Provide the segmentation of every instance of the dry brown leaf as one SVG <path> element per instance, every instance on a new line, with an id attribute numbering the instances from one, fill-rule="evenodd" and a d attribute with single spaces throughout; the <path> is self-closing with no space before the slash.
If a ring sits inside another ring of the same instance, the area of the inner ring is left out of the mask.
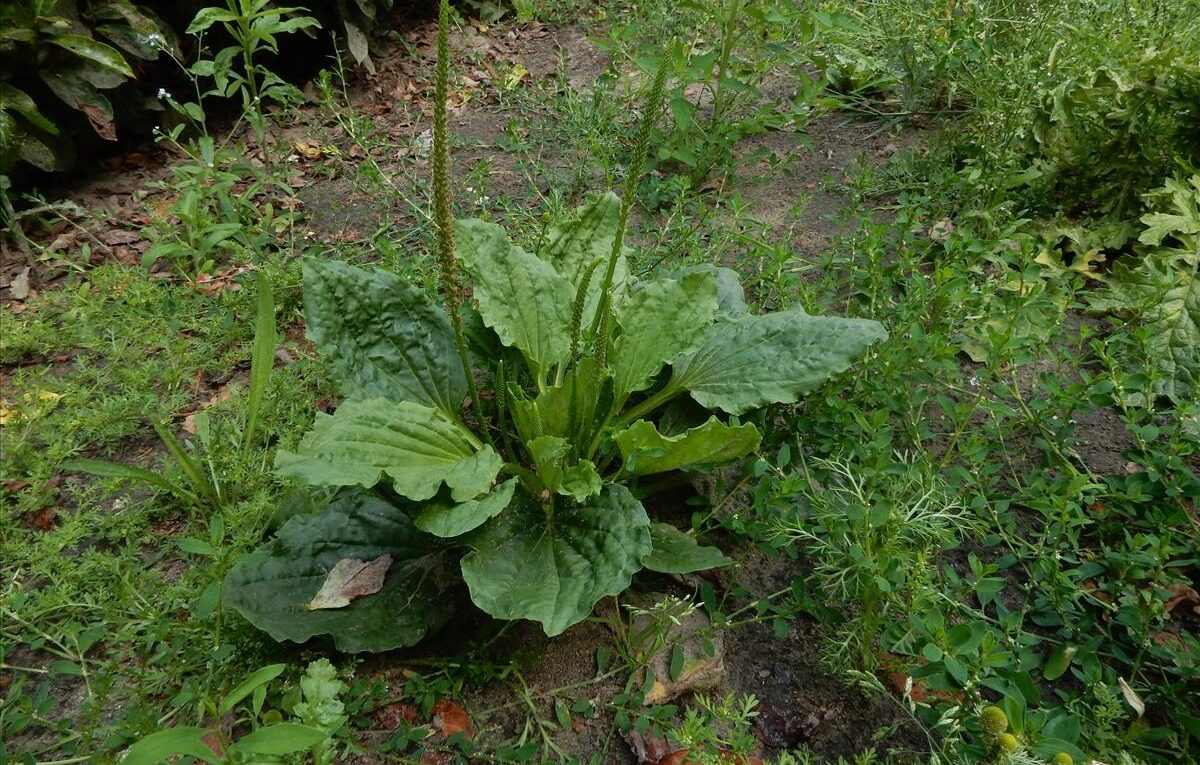
<path id="1" fill-rule="evenodd" d="M 347 558 L 339 560 L 329 572 L 319 591 L 305 607 L 309 610 L 334 609 L 346 606 L 355 599 L 376 593 L 382 588 L 386 574 L 392 562 L 391 554 L 385 554 L 370 562 Z"/>
<path id="2" fill-rule="evenodd" d="M 711 623 L 702 612 L 697 611 L 683 618 L 669 629 L 665 647 L 652 656 L 649 662 L 649 668 L 654 678 L 650 689 L 643 699 L 646 706 L 666 703 L 686 693 L 711 689 L 719 683 L 724 673 L 723 652 L 723 639 L 720 633 L 714 634 L 709 642 L 704 639 L 711 633 Z M 672 654 L 677 645 L 681 651 L 683 660 L 675 679 L 671 679 Z M 712 651 L 711 656 L 705 649 L 710 647 Z M 635 629 L 639 628 L 636 619 Z"/>
<path id="3" fill-rule="evenodd" d="M 57 510 L 54 506 L 46 506 L 32 515 L 30 520 L 35 528 L 44 531 L 48 531 L 55 527 L 58 519 Z"/>
<path id="4" fill-rule="evenodd" d="M 681 751 L 686 756 L 686 750 L 681 749 L 664 737 L 656 735 L 651 731 L 639 732 L 634 728 L 622 735 L 639 765 L 661 765 L 664 761 L 669 762 L 666 758 L 673 756 Z"/>
<path id="5" fill-rule="evenodd" d="M 405 702 L 393 702 L 374 711 L 371 715 L 375 725 L 380 729 L 392 731 L 399 728 L 401 722 L 405 722 L 410 726 L 414 724 L 418 715 L 418 709 L 412 704 Z"/>
<path id="6" fill-rule="evenodd" d="M 939 243 L 946 241 L 953 233 L 955 229 L 953 222 L 949 219 L 942 219 L 935 223 L 930 229 L 928 233 L 929 238 L 933 241 Z"/>
<path id="7" fill-rule="evenodd" d="M 13 299 L 20 301 L 26 300 L 32 293 L 30 286 L 30 267 L 25 267 L 19 271 L 9 284 L 8 288 Z"/>
<path id="8" fill-rule="evenodd" d="M 474 739 L 474 730 L 470 718 L 462 707 L 450 700 L 445 698 L 437 700 L 433 708 L 433 724 L 447 739 L 457 733 L 463 733 L 467 739 Z"/>
<path id="9" fill-rule="evenodd" d="M 121 229 L 110 229 L 102 234 L 100 238 L 105 244 L 112 245 L 117 245 L 130 244 L 142 240 L 142 235 L 138 233 Z"/>
<path id="10" fill-rule="evenodd" d="M 1170 596 L 1164 605 L 1164 610 L 1168 613 L 1172 612 L 1176 607 L 1183 603 L 1191 604 L 1195 613 L 1200 613 L 1200 594 L 1194 588 L 1182 583 L 1175 583 L 1167 586 Z"/>

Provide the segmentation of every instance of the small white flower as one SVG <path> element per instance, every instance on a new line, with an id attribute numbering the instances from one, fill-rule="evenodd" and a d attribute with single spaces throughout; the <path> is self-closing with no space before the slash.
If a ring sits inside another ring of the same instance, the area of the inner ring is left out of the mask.
<path id="1" fill-rule="evenodd" d="M 170 93 L 164 88 L 159 87 L 156 97 L 160 100 L 167 99 L 171 99 Z"/>

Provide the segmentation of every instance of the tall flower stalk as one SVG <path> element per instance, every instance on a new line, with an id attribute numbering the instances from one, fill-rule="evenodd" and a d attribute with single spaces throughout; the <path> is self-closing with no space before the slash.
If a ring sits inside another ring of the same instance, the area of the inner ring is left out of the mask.
<path id="1" fill-rule="evenodd" d="M 450 56 L 448 39 L 449 11 L 449 0 L 439 0 L 433 139 L 433 171 L 434 225 L 436 237 L 436 253 L 441 287 L 457 350 L 468 387 L 468 392 L 479 429 L 487 442 L 494 445 L 484 414 L 468 353 L 460 310 L 462 295 L 457 260 L 455 256 L 447 114 L 449 67 Z"/>
<path id="2" fill-rule="evenodd" d="M 624 187 L 616 234 L 601 285 L 601 297 L 591 334 L 595 339 L 595 350 L 599 370 L 603 370 L 607 363 L 612 327 L 611 291 L 617 262 L 622 249 L 629 215 L 633 204 L 647 154 L 652 132 L 663 106 L 666 77 L 672 56 L 668 53 L 662 59 L 648 93 Z"/>

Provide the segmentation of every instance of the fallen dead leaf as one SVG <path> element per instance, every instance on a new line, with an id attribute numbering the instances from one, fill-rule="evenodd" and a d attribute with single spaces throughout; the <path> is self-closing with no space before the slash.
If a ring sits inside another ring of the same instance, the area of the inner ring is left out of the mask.
<path id="1" fill-rule="evenodd" d="M 251 269 L 247 267 L 232 267 L 215 274 L 199 273 L 193 283 L 193 288 L 198 292 L 207 296 L 212 296 L 224 291 L 237 291 L 243 288 L 234 278 Z"/>
<path id="2" fill-rule="evenodd" d="M 334 609 L 346 606 L 355 599 L 376 593 L 382 588 L 387 571 L 392 562 L 391 554 L 385 554 L 370 562 L 347 558 L 339 560 L 329 572 L 319 591 L 305 607 L 309 610 Z"/>
<path id="3" fill-rule="evenodd" d="M 702 612 L 696 611 L 682 619 L 668 631 L 666 645 L 649 659 L 649 669 L 653 674 L 654 679 L 649 692 L 645 695 L 644 704 L 648 706 L 662 704 L 690 692 L 710 689 L 719 683 L 724 673 L 723 654 L 723 640 L 721 634 L 711 635 L 711 623 Z M 682 662 L 675 673 L 671 671 L 677 647 L 682 655 Z M 634 630 L 638 630 L 638 623 L 635 619 Z M 711 648 L 711 655 L 707 652 L 705 648 Z"/>
<path id="4" fill-rule="evenodd" d="M 639 733 L 636 729 L 632 729 L 622 735 L 639 765 L 660 765 L 670 757 L 682 751 L 685 756 L 687 750 L 680 748 L 664 737 L 656 735 L 649 731 Z"/>
<path id="5" fill-rule="evenodd" d="M 57 510 L 54 506 L 50 505 L 32 514 L 30 520 L 34 527 L 43 531 L 48 531 L 54 528 L 57 524 L 58 517 Z"/>
<path id="6" fill-rule="evenodd" d="M 201 738 L 201 742 L 215 754 L 219 758 L 223 759 L 225 755 L 220 736 L 217 731 L 210 731 Z"/>
<path id="7" fill-rule="evenodd" d="M 1165 631 L 1161 631 L 1153 637 L 1154 641 L 1163 649 L 1170 650 L 1183 651 L 1186 647 L 1184 641 L 1177 635 L 1173 633 Z"/>
<path id="8" fill-rule="evenodd" d="M 397 730 L 403 721 L 410 726 L 414 724 L 418 715 L 418 707 L 406 702 L 393 702 L 377 709 L 372 714 L 372 719 L 377 727 L 384 730 Z"/>
<path id="9" fill-rule="evenodd" d="M 448 738 L 461 731 L 467 739 L 474 739 L 474 729 L 469 717 L 463 708 L 451 700 L 442 698 L 438 700 L 433 706 L 433 723 L 436 729 Z"/>
<path id="10" fill-rule="evenodd" d="M 948 219 L 942 219 L 935 223 L 929 230 L 928 235 L 931 240 L 938 243 L 944 242 L 953 234 L 955 227 L 952 221 Z"/>
<path id="11" fill-rule="evenodd" d="M 1184 603 L 1191 604 L 1195 613 L 1200 614 L 1200 594 L 1194 588 L 1182 583 L 1175 583 L 1167 586 L 1170 596 L 1164 605 L 1164 610 L 1168 613 L 1172 612 L 1175 608 Z"/>
<path id="12" fill-rule="evenodd" d="M 8 288 L 13 299 L 21 301 L 26 300 L 32 292 L 30 285 L 30 267 L 27 266 L 19 271 L 9 284 Z"/>
<path id="13" fill-rule="evenodd" d="M 131 244 L 139 241 L 143 238 L 140 233 L 120 229 L 112 229 L 103 233 L 100 238 L 105 243 L 109 245 L 114 245 Z"/>
<path id="14" fill-rule="evenodd" d="M 1118 684 L 1124 698 L 1131 708 L 1137 712 L 1139 718 L 1143 716 L 1145 712 L 1145 706 L 1144 702 L 1140 697 L 1128 684 L 1124 678 L 1118 677 Z"/>

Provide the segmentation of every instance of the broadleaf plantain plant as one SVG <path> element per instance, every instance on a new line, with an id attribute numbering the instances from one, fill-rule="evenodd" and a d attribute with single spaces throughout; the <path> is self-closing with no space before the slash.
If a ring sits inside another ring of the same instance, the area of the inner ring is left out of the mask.
<path id="1" fill-rule="evenodd" d="M 313 259 L 304 264 L 307 334 L 315 342 L 346 401 L 331 415 L 321 414 L 296 451 L 277 454 L 276 472 L 333 499 L 316 512 L 292 516 L 269 543 L 236 566 L 227 580 L 227 602 L 277 639 L 302 640 L 329 633 L 342 651 L 382 650 L 414 644 L 447 619 L 460 572 L 476 605 L 496 618 L 536 620 L 552 636 L 586 618 L 600 598 L 621 593 L 641 568 L 680 573 L 730 562 L 672 525 L 652 522 L 628 485 L 645 475 L 704 468 L 740 459 L 757 448 L 760 433 L 735 417 L 767 404 L 792 402 L 843 370 L 886 332 L 873 320 L 809 316 L 797 309 L 756 316 L 747 309 L 736 275 L 728 269 L 702 265 L 641 282 L 631 276 L 622 240 L 650 130 L 661 108 L 664 75 L 660 72 L 651 89 L 623 200 L 610 193 L 597 196 L 550 230 L 534 253 L 512 243 L 500 226 L 479 220 L 451 221 L 444 109 L 447 77 L 446 6 L 441 2 L 434 144 L 435 214 L 445 310 L 392 273 Z M 312 607 L 313 595 L 328 586 L 334 567 L 384 558 L 387 571 L 381 585 L 363 588 L 332 608 Z M 710 413 L 693 427 L 669 427 L 660 415 L 687 394 Z M 459 261 L 472 278 L 472 301 L 462 300 Z"/>

